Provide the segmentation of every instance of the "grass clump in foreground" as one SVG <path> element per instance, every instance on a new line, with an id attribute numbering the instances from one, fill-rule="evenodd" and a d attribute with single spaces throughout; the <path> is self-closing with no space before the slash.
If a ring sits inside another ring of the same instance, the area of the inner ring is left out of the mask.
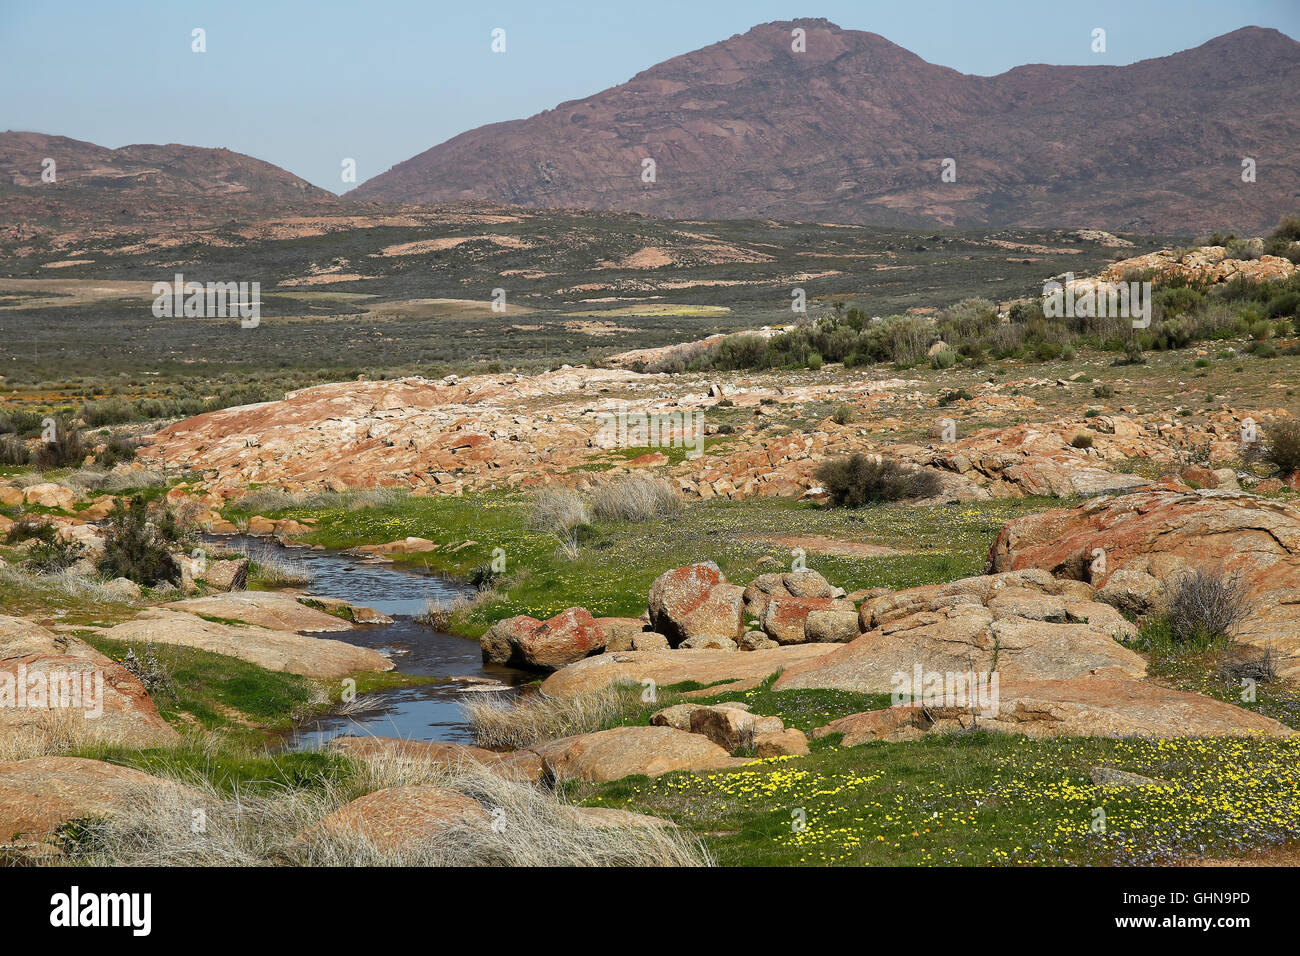
<path id="1" fill-rule="evenodd" d="M 179 786 L 153 789 L 123 813 L 106 820 L 85 821 L 64 830 L 64 847 L 76 863 L 98 866 L 210 866 L 214 865 L 365 866 L 691 866 L 711 863 L 701 844 L 676 828 L 656 826 L 593 826 L 549 789 L 501 778 L 473 764 L 448 769 L 433 762 L 382 756 L 361 761 L 321 753 L 298 765 L 312 773 L 308 785 L 268 786 L 250 782 L 218 784 L 208 776 L 176 771 L 167 775 Z M 432 785 L 474 799 L 484 810 L 478 819 L 453 824 L 430 838 L 390 841 L 327 822 L 330 816 L 354 798 L 383 788 Z M 196 834 L 192 823 L 195 806 L 204 808 L 205 828 Z M 489 825 L 488 807 L 507 824 L 499 830 Z M 279 778 L 287 776 L 275 765 Z"/>

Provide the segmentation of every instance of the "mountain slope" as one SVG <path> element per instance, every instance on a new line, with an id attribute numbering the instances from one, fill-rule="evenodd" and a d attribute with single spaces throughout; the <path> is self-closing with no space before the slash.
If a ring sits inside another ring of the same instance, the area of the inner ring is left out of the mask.
<path id="1" fill-rule="evenodd" d="M 473 129 L 392 168 L 349 193 L 349 198 L 409 202 L 482 198 L 540 207 L 622 208 L 672 217 L 812 219 L 893 224 L 1030 225 L 1180 232 L 1210 228 L 1263 229 L 1300 201 L 1300 44 L 1273 30 L 1247 27 L 1183 53 L 1121 67 L 1022 66 L 995 77 L 968 76 L 927 62 L 875 34 L 841 29 L 823 19 L 763 24 L 742 35 L 661 63 L 617 87 L 532 117 Z M 1241 183 L 1241 159 L 1250 156 L 1258 162 L 1258 183 Z M 790 51 L 791 28 L 807 30 L 807 53 Z M 956 159 L 957 182 L 940 182 L 942 160 Z M 657 182 L 642 182 L 642 159 L 655 159 Z"/>
<path id="2" fill-rule="evenodd" d="M 0 217 L 11 223 L 75 225 L 142 220 L 156 220 L 186 223 L 337 205 L 335 196 L 271 164 L 230 150 L 176 145 L 133 145 L 114 150 L 61 136 L 11 131 L 0 133 Z M 42 181 L 43 162 L 47 157 L 55 160 L 55 182 Z"/>

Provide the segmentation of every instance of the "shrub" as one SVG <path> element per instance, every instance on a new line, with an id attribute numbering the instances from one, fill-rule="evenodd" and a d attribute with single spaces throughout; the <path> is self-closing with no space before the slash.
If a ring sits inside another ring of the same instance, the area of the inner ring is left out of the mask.
<path id="1" fill-rule="evenodd" d="M 1248 584 L 1239 573 L 1226 574 L 1221 571 L 1197 569 L 1180 574 L 1169 589 L 1169 601 L 1166 616 L 1174 642 L 1185 645 L 1206 646 L 1230 638 L 1252 612 Z"/>
<path id="2" fill-rule="evenodd" d="M 95 459 L 96 464 L 108 468 L 120 463 L 129 462 L 136 457 L 135 447 L 128 441 L 120 437 L 115 437 L 105 444 L 104 449 L 97 453 Z"/>
<path id="3" fill-rule="evenodd" d="M 942 483 L 935 473 L 905 466 L 892 459 L 868 457 L 860 454 L 825 461 L 816 471 L 816 478 L 829 494 L 835 506 L 857 508 L 873 502 L 898 500 L 913 497 L 929 497 L 940 493 Z"/>
<path id="4" fill-rule="evenodd" d="M 1265 430 L 1264 457 L 1278 468 L 1280 474 L 1285 477 L 1300 468 L 1300 421 L 1292 420 L 1284 420 L 1268 426 Z"/>
<path id="5" fill-rule="evenodd" d="M 1093 386 L 1092 393 L 1095 398 L 1109 399 L 1114 397 L 1116 393 L 1114 387 L 1106 382 Z"/>
<path id="6" fill-rule="evenodd" d="M 128 502 L 118 501 L 106 520 L 104 527 L 105 549 L 98 566 L 101 573 L 109 577 L 124 577 L 144 586 L 154 586 L 167 582 L 178 583 L 181 577 L 180 570 L 171 555 L 173 551 L 182 550 L 189 541 L 189 537 L 169 507 L 157 508 L 151 515 L 145 499 L 135 495 Z"/>
<path id="7" fill-rule="evenodd" d="M 1093 443 L 1093 436 L 1081 433 L 1074 436 L 1070 443 L 1073 448 L 1080 449 L 1087 449 L 1092 447 Z"/>
<path id="8" fill-rule="evenodd" d="M 960 400 L 971 400 L 973 396 L 966 388 L 960 388 L 942 394 L 938 400 L 940 406 L 948 406 Z"/>
<path id="9" fill-rule="evenodd" d="M 852 422 L 856 416 L 856 411 L 853 406 L 846 404 L 840 404 L 833 412 L 830 417 L 836 424 L 844 426 Z M 721 432 L 721 427 L 718 431 Z"/>
<path id="10" fill-rule="evenodd" d="M 48 540 L 37 540 L 30 546 L 22 563 L 24 569 L 35 574 L 49 574 L 64 571 L 76 564 L 83 556 L 86 549 L 81 542 L 62 539 L 54 535 Z"/>
<path id="11" fill-rule="evenodd" d="M 940 370 L 945 370 L 951 368 L 957 364 L 958 358 L 957 353 L 949 349 L 943 349 L 931 356 L 930 363 L 932 368 Z"/>
<path id="12" fill-rule="evenodd" d="M 672 516 L 680 510 L 682 502 L 677 490 L 667 481 L 650 475 L 635 474 L 602 484 L 593 491 L 591 497 L 591 512 L 598 520 L 646 521 Z"/>
<path id="13" fill-rule="evenodd" d="M 76 464 L 81 464 L 90 452 L 79 430 L 68 430 L 60 423 L 56 427 L 54 441 L 42 441 L 31 455 L 31 463 L 40 470 L 46 470 L 65 467 Z"/>
<path id="14" fill-rule="evenodd" d="M 6 436 L 0 439 L 0 466 L 24 466 L 28 464 L 30 457 L 26 444 L 20 439 Z"/>

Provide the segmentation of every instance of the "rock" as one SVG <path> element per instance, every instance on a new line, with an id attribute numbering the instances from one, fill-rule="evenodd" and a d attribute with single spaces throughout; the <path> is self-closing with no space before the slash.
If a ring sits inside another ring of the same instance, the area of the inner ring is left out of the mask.
<path id="1" fill-rule="evenodd" d="M 201 557 L 197 558 L 181 553 L 176 553 L 171 556 L 182 574 L 181 588 L 187 593 L 195 593 L 200 582 L 222 591 L 241 590 L 246 586 L 249 558 L 211 560 Z"/>
<path id="2" fill-rule="evenodd" d="M 740 640 L 740 650 L 751 651 L 779 647 L 778 643 L 770 638 L 762 630 L 747 630 Z"/>
<path id="3" fill-rule="evenodd" d="M 161 607 L 197 615 L 242 622 L 267 628 L 307 633 L 334 632 L 351 629 L 358 613 L 377 622 L 391 620 L 367 608 L 355 608 L 346 602 L 324 598 L 301 598 L 289 593 L 265 591 L 241 591 L 206 596 L 168 603 Z M 336 613 L 327 613 L 326 607 L 333 608 Z M 321 605 L 312 608 L 307 601 Z"/>
<path id="4" fill-rule="evenodd" d="M 430 785 L 407 785 L 382 789 L 355 799 L 322 819 L 319 825 L 320 831 L 335 837 L 359 837 L 379 849 L 389 851 L 400 851 L 434 839 L 454 828 L 486 829 L 491 825 L 491 818 L 483 806 L 473 799 L 456 791 Z"/>
<path id="5" fill-rule="evenodd" d="M 645 622 L 639 619 L 622 617 L 603 617 L 594 619 L 602 634 L 605 652 L 632 650 L 636 639 L 646 633 Z M 668 646 L 665 638 L 663 646 Z"/>
<path id="6" fill-rule="evenodd" d="M 1166 584 L 1185 571 L 1201 569 L 1240 573 L 1248 585 L 1254 609 L 1238 640 L 1272 652 L 1280 676 L 1291 679 L 1300 674 L 1300 512 L 1287 503 L 1242 493 L 1172 487 L 1095 500 L 1072 509 L 1058 509 L 1019 518 L 1005 524 L 988 554 L 991 570 L 1043 569 L 1061 578 L 1087 580 L 1105 592 L 1111 578 L 1123 571 L 1143 573 Z M 1113 593 L 1138 580 L 1146 580 L 1124 577 Z M 1096 554 L 1105 552 L 1104 566 L 1095 561 Z"/>
<path id="7" fill-rule="evenodd" d="M 1117 643 L 1115 638 L 1133 635 L 1132 626 L 1110 606 L 1076 599 L 1069 586 L 1040 571 L 1035 574 L 991 575 L 899 592 L 865 602 L 859 615 L 866 633 L 820 657 L 790 666 L 774 685 L 778 689 L 813 688 L 847 690 L 868 693 L 891 693 L 898 689 L 900 676 L 911 682 L 915 671 L 944 673 L 997 672 L 1000 682 L 1075 678 L 1109 667 L 1139 678 L 1145 674 L 1145 662 L 1139 655 Z"/>
<path id="8" fill-rule="evenodd" d="M 693 637 L 713 636 L 736 640 L 743 634 L 743 589 L 729 584 L 715 564 L 708 562 L 675 569 L 659 576 L 652 585 L 649 594 L 649 612 L 654 631 L 665 635 L 673 647 Z"/>
<path id="9" fill-rule="evenodd" d="M 1091 768 L 1089 777 L 1095 785 L 1103 787 L 1117 787 L 1121 788 L 1140 787 L 1153 787 L 1172 786 L 1168 781 L 1159 780 L 1131 772 L 1100 766 Z"/>
<path id="10" fill-rule="evenodd" d="M 247 534 L 254 536 L 269 536 L 275 533 L 275 523 L 269 519 L 262 516 L 253 516 L 248 519 L 247 528 Z"/>
<path id="11" fill-rule="evenodd" d="M 640 651 L 666 650 L 671 648 L 667 638 L 663 635 L 655 632 L 645 632 L 634 637 L 632 641 L 632 650 Z"/>
<path id="12" fill-rule="evenodd" d="M 50 842 L 61 824 L 76 820 L 99 819 L 111 817 L 136 805 L 142 796 L 163 790 L 176 792 L 196 810 L 204 806 L 202 795 L 172 782 L 123 766 L 77 757 L 39 757 L 0 764 L 0 847 L 23 856 L 41 857 L 57 854 L 57 848 Z"/>
<path id="13" fill-rule="evenodd" d="M 404 554 L 427 553 L 438 549 L 439 545 L 431 540 L 419 537 L 409 536 L 408 538 L 382 544 L 363 545 L 348 549 L 347 553 L 365 556 L 385 556 L 397 554 Z"/>
<path id="14" fill-rule="evenodd" d="M 604 634 L 590 613 L 582 608 L 570 608 L 544 622 L 522 615 L 500 621 L 486 631 L 480 640 L 484 662 L 541 670 L 554 670 L 598 652 L 604 648 Z"/>
<path id="15" fill-rule="evenodd" d="M 1121 568 L 1107 577 L 1105 583 L 1097 592 L 1097 600 L 1111 606 L 1124 613 L 1136 616 L 1144 615 L 1158 608 L 1165 598 L 1163 584 L 1153 576 L 1144 572 Z"/>
<path id="16" fill-rule="evenodd" d="M 542 684 L 542 692 L 553 697 L 570 696 L 620 682 L 638 683 L 650 679 L 661 686 L 693 681 L 706 685 L 727 681 L 726 690 L 739 690 L 754 687 L 778 670 L 791 666 L 799 661 L 829 653 L 837 645 L 799 645 L 743 653 L 697 650 L 638 651 L 597 655 L 567 666 L 550 675 Z"/>
<path id="17" fill-rule="evenodd" d="M 850 605 L 847 609 L 820 609 L 810 611 L 805 620 L 805 632 L 809 642 L 834 643 L 846 643 L 855 639 L 859 634 L 859 618 L 857 610 Z"/>
<path id="18" fill-rule="evenodd" d="M 761 619 L 761 626 L 764 632 L 779 644 L 792 644 L 803 643 L 813 640 L 806 625 L 809 615 L 816 611 L 825 611 L 840 615 L 848 614 L 855 618 L 853 628 L 856 633 L 856 610 L 851 602 L 842 599 L 797 597 L 772 597 L 766 604 Z M 835 618 L 826 618 L 821 623 L 831 626 L 835 624 Z"/>
<path id="19" fill-rule="evenodd" d="M 782 577 L 785 588 L 791 596 L 802 598 L 830 598 L 834 596 L 835 588 L 819 573 L 812 570 L 806 569 L 787 573 Z"/>
<path id="20" fill-rule="evenodd" d="M 341 735 L 330 739 L 326 745 L 328 749 L 344 753 L 361 760 L 389 757 L 420 763 L 428 763 L 454 770 L 470 765 L 481 766 L 506 779 L 524 782 L 538 782 L 542 775 L 541 759 L 532 751 L 520 751 L 501 753 L 473 746 L 445 742 L 409 740 L 399 738 Z"/>
<path id="21" fill-rule="evenodd" d="M 335 679 L 363 672 L 392 670 L 395 665 L 389 658 L 375 650 L 335 640 L 302 635 L 295 632 L 256 626 L 240 626 L 205 619 L 173 608 L 190 602 L 178 602 L 159 608 L 145 609 L 135 619 L 104 630 L 104 637 L 141 646 L 147 642 L 178 644 L 237 658 L 270 670 L 287 672 L 318 679 Z"/>
<path id="22" fill-rule="evenodd" d="M 724 709 L 734 709 L 740 711 L 748 711 L 750 705 L 740 702 L 725 702 L 717 705 L 710 705 L 689 703 L 673 705 L 656 712 L 651 718 L 650 722 L 651 726 L 666 726 L 692 733 L 691 722 L 692 716 L 695 712 L 713 707 Z"/>
<path id="23" fill-rule="evenodd" d="M 753 747 L 759 734 L 779 734 L 785 730 L 783 723 L 779 718 L 756 715 L 742 709 L 722 707 L 700 707 L 690 713 L 690 732 L 703 735 L 729 753 L 743 747 Z"/>
<path id="24" fill-rule="evenodd" d="M 809 753 L 809 744 L 806 735 L 796 728 L 786 728 L 778 732 L 769 732 L 759 733 L 754 740 L 759 758 L 805 755 Z"/>
<path id="25" fill-rule="evenodd" d="M 729 638 L 712 635 L 701 635 L 684 640 L 678 647 L 687 650 L 713 650 L 733 652 L 739 648 L 736 641 Z"/>
<path id="26" fill-rule="evenodd" d="M 542 759 L 548 778 L 558 781 L 577 779 L 595 783 L 611 781 L 632 775 L 656 776 L 679 770 L 714 770 L 744 765 L 745 760 L 731 757 L 729 753 L 700 734 L 685 732 L 668 727 L 629 726 L 568 737 L 538 745 L 533 748 Z"/>
<path id="27" fill-rule="evenodd" d="M 1293 732 L 1279 722 L 1201 695 L 1173 690 L 1142 681 L 1120 677 L 1090 676 L 1067 680 L 1008 683 L 1001 687 L 996 716 L 981 716 L 974 720 L 968 708 L 904 706 L 847 716 L 814 731 L 814 738 L 842 732 L 844 747 L 876 739 L 907 740 L 932 731 L 952 731 L 972 728 L 1021 734 L 1032 737 L 1075 736 L 1106 737 L 1197 737 L 1260 733 L 1271 736 L 1290 736 Z"/>
<path id="28" fill-rule="evenodd" d="M 69 489 L 54 483 L 47 482 L 33 485 L 26 488 L 23 492 L 23 499 L 26 504 L 58 509 L 69 512 L 74 509 L 77 498 L 76 494 Z"/>
<path id="29" fill-rule="evenodd" d="M 578 826 L 584 828 L 678 828 L 676 823 L 656 817 L 615 808 L 574 806 L 565 808 Z"/>
<path id="30" fill-rule="evenodd" d="M 0 506 L 13 507 L 23 504 L 25 499 L 22 489 L 12 486 L 6 485 L 0 487 Z"/>
<path id="31" fill-rule="evenodd" d="M 127 578 L 117 577 L 105 583 L 104 588 L 111 600 L 131 603 L 138 601 L 142 598 L 142 591 L 139 585 Z"/>

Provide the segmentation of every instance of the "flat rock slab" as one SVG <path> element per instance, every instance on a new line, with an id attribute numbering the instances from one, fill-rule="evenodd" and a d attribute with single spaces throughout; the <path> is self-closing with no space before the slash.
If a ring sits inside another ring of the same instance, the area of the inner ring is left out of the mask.
<path id="1" fill-rule="evenodd" d="M 733 756 L 701 735 L 665 727 L 613 727 L 613 729 L 568 737 L 538 745 L 533 748 L 542 759 L 548 777 L 558 781 L 576 778 L 590 782 L 606 782 L 632 775 L 657 776 L 679 770 L 711 770 L 742 766 L 751 761 Z"/>
<path id="2" fill-rule="evenodd" d="M 1002 686 L 996 716 L 980 716 L 973 722 L 968 709 L 910 705 L 850 715 L 815 730 L 814 737 L 843 733 L 842 745 L 851 746 L 873 740 L 910 740 L 932 731 L 953 731 L 975 727 L 1039 738 L 1061 736 L 1098 737 L 1151 737 L 1155 738 L 1221 736 L 1261 733 L 1271 736 L 1290 736 L 1294 731 L 1277 721 L 1198 694 L 1172 690 L 1143 681 L 1114 677 L 1089 677 L 1072 680 L 1029 682 Z"/>
<path id="3" fill-rule="evenodd" d="M 240 591 L 187 599 L 162 605 L 167 608 L 199 615 L 237 621 L 266 628 L 304 633 L 335 632 L 353 628 L 353 621 L 304 604 L 297 595 L 280 592 Z M 327 598 L 314 599 L 327 606 L 341 606 L 347 603 Z M 378 614 L 370 609 L 361 609 L 372 615 Z"/>
<path id="4" fill-rule="evenodd" d="M 241 626 L 210 621 L 169 607 L 146 609 L 134 619 L 103 631 L 104 636 L 117 641 L 142 643 L 149 641 L 187 646 L 240 659 L 264 668 L 319 679 L 333 679 L 363 672 L 392 670 L 394 662 L 380 652 L 339 641 L 257 626 Z"/>
<path id="5" fill-rule="evenodd" d="M 654 680 L 659 687 L 690 681 L 706 684 L 729 681 L 725 686 L 708 692 L 752 688 L 777 671 L 829 653 L 841 645 L 804 644 L 746 652 L 680 649 L 619 652 L 600 654 L 569 665 L 550 675 L 540 687 L 549 696 L 571 696 L 621 682 L 638 683 L 643 680 Z"/>
<path id="6" fill-rule="evenodd" d="M 72 733 L 78 740 L 135 747 L 161 746 L 178 742 L 179 734 L 162 719 L 144 685 L 123 666 L 76 638 L 65 638 L 24 619 L 0 616 L 0 741 L 41 736 L 47 732 Z M 68 728 L 64 722 L 72 721 L 76 727 Z"/>
<path id="7" fill-rule="evenodd" d="M 331 738 L 326 747 L 361 759 L 389 757 L 440 765 L 452 770 L 468 765 L 480 766 L 508 779 L 526 782 L 536 782 L 542 778 L 543 770 L 541 758 L 530 750 L 501 753 L 474 746 L 445 742 L 409 740 L 398 738 L 342 735 Z"/>
<path id="8" fill-rule="evenodd" d="M 355 799 L 321 820 L 319 829 L 328 835 L 360 837 L 380 849 L 397 850 L 434 838 L 454 827 L 486 828 L 492 821 L 484 807 L 472 798 L 453 790 L 427 785 L 409 785 L 382 789 Z"/>
<path id="9" fill-rule="evenodd" d="M 54 852 L 48 841 L 61 824 L 74 820 L 109 817 L 135 804 L 143 794 L 160 789 L 178 790 L 193 801 L 194 808 L 204 807 L 202 795 L 178 784 L 129 768 L 95 760 L 73 757 L 39 757 L 25 760 L 0 764 L 0 846 L 39 856 Z"/>
<path id="10" fill-rule="evenodd" d="M 677 824 L 671 821 L 648 815 L 615 808 L 574 806 L 567 809 L 578 827 L 594 829 L 653 828 L 677 828 Z"/>

